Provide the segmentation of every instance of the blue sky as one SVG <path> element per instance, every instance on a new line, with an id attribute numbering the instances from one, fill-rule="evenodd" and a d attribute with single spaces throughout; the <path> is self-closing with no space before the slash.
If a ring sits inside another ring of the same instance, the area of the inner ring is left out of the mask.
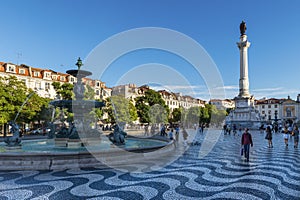
<path id="1" fill-rule="evenodd" d="M 289 94 L 294 100 L 300 91 L 299 67 L 300 45 L 300 30 L 299 26 L 300 18 L 300 1 L 296 0 L 283 1 L 269 0 L 260 1 L 216 0 L 189 0 L 185 1 L 167 0 L 153 0 L 149 1 L 137 0 L 59 0 L 44 1 L 40 0 L 0 0 L 1 10 L 0 24 L 2 29 L 0 36 L 0 61 L 16 63 L 23 63 L 34 67 L 47 68 L 62 72 L 75 67 L 76 60 L 79 56 L 84 60 L 102 42 L 115 35 L 131 29 L 147 27 L 158 27 L 173 30 L 183 34 L 199 43 L 210 56 L 216 65 L 222 77 L 227 98 L 234 98 L 238 93 L 239 65 L 239 51 L 236 44 L 239 40 L 239 25 L 242 20 L 246 20 L 248 40 L 252 43 L 249 49 L 249 67 L 250 91 L 257 99 L 267 97 L 286 98 Z M 145 49 L 131 52 L 121 56 L 111 64 L 104 75 L 100 77 L 110 87 L 122 82 L 121 78 L 129 71 L 147 63 L 155 63 L 167 66 L 183 76 L 195 90 L 194 95 L 199 98 L 210 99 L 204 80 L 195 71 L 187 61 L 171 53 L 157 49 Z M 176 92 L 189 93 L 175 77 L 167 88 Z M 155 74 L 163 79 L 170 78 L 168 73 L 162 73 L 158 70 Z M 139 84 L 143 83 L 139 80 L 131 80 Z M 89 70 L 91 66 L 84 66 L 84 69 Z M 163 86 L 163 83 L 157 84 Z"/>

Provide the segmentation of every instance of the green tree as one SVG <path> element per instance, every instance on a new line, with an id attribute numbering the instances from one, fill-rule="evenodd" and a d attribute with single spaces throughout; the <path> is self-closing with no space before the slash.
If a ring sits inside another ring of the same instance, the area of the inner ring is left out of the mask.
<path id="1" fill-rule="evenodd" d="M 62 99 L 67 100 L 72 100 L 72 99 L 74 95 L 73 91 L 74 85 L 70 83 L 65 83 L 61 84 L 60 82 L 53 82 L 52 84 L 54 88 L 54 89 L 58 95 L 60 95 Z"/>
<path id="2" fill-rule="evenodd" d="M 162 114 L 161 119 L 161 123 L 166 123 L 168 119 L 169 114 L 169 110 L 168 106 L 167 106 L 159 93 L 151 89 L 150 89 L 146 91 L 144 96 L 138 97 L 135 99 L 136 103 L 136 107 L 138 115 L 139 118 L 141 123 L 150 123 L 152 119 L 152 120 L 156 118 L 157 119 L 155 116 Z M 159 105 L 160 108 L 156 107 L 152 107 L 155 105 Z M 152 118 L 150 118 L 150 114 L 151 112 L 152 117 Z"/>
<path id="3" fill-rule="evenodd" d="M 171 117 L 169 121 L 175 123 L 173 122 L 178 122 L 182 121 L 183 108 L 179 107 L 181 108 L 174 108 L 171 114 Z"/>
<path id="4" fill-rule="evenodd" d="M 154 104 L 156 105 L 151 106 L 149 112 L 149 117 L 150 123 L 155 124 L 163 123 L 167 122 L 168 116 L 166 109 L 162 106 L 158 104 Z"/>
<path id="5" fill-rule="evenodd" d="M 227 117 L 234 108 L 226 108 L 226 115 Z"/>
<path id="6" fill-rule="evenodd" d="M 18 124 L 24 123 L 28 123 L 35 120 L 42 120 L 40 113 L 43 109 L 47 105 L 49 101 L 47 99 L 40 97 L 32 90 L 27 88 L 24 82 L 19 80 L 14 76 L 10 76 L 8 77 L 0 77 L 0 124 L 4 124 L 5 128 L 8 121 L 16 120 Z"/>
<path id="7" fill-rule="evenodd" d="M 207 106 L 204 107 L 200 107 L 200 114 L 199 123 L 200 125 L 209 124 L 210 120 L 209 108 L 208 110 Z"/>
<path id="8" fill-rule="evenodd" d="M 132 101 L 131 99 L 129 102 L 129 106 L 128 104 L 129 108 L 130 118 L 131 122 L 136 121 L 138 118 L 137 110 Z"/>
<path id="9" fill-rule="evenodd" d="M 48 106 L 50 99 L 45 98 L 41 97 L 31 90 L 29 90 L 29 94 L 31 94 L 32 95 L 24 106 L 19 116 L 19 120 L 26 123 L 29 123 L 33 121 L 38 121 L 39 125 L 41 121 L 50 121 L 51 117 L 50 110 Z"/>
<path id="10" fill-rule="evenodd" d="M 93 88 L 91 86 L 87 85 L 86 85 L 84 94 L 84 98 L 88 100 L 93 100 L 95 96 L 95 92 Z"/>
<path id="11" fill-rule="evenodd" d="M 190 127 L 194 125 L 194 124 L 198 125 L 199 124 L 200 114 L 200 107 L 190 107 L 187 111 L 186 115 L 186 119 L 184 120 L 186 120 L 185 125 L 186 123 L 187 127 Z"/>
<path id="12" fill-rule="evenodd" d="M 138 97 L 135 99 L 136 103 L 135 106 L 137 110 L 138 118 L 139 116 L 139 121 L 142 123 L 149 123 L 150 121 L 149 113 L 150 109 L 150 106 L 147 104 L 146 99 L 144 96 L 140 96 L 142 97 Z"/>
<path id="13" fill-rule="evenodd" d="M 99 108 L 95 108 L 95 110 L 94 110 L 97 120 L 99 120 L 103 117 L 104 111 L 103 113 L 103 109 Z"/>
<path id="14" fill-rule="evenodd" d="M 205 107 L 201 107 L 200 110 L 200 120 L 199 122 L 201 125 L 206 124 L 208 125 L 211 124 L 218 126 L 222 126 L 221 125 L 225 119 L 226 115 L 226 111 L 224 110 L 218 110 L 215 105 L 207 104 L 206 103 Z"/>
<path id="15" fill-rule="evenodd" d="M 109 118 L 109 120 L 108 121 L 112 123 L 119 122 L 131 123 L 131 122 L 136 120 L 137 118 L 137 112 L 135 107 L 131 101 L 121 96 L 111 96 L 111 97 L 107 99 L 106 106 L 107 107 L 103 110 L 108 114 Z"/>

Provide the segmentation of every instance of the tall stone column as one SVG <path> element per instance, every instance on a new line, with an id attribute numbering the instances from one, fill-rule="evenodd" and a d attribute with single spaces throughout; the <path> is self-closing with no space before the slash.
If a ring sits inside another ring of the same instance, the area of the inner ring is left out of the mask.
<path id="1" fill-rule="evenodd" d="M 231 111 L 226 119 L 226 123 L 231 125 L 235 124 L 239 127 L 248 128 L 253 128 L 258 129 L 261 124 L 261 117 L 259 113 L 254 106 L 254 96 L 251 96 L 249 90 L 248 64 L 248 49 L 250 46 L 250 42 L 247 41 L 247 35 L 245 34 L 246 30 L 246 25 L 244 21 L 240 25 L 240 34 L 241 32 L 240 40 L 237 44 L 240 51 L 240 67 L 239 90 L 239 95 L 235 99 L 235 109 Z"/>
<path id="2" fill-rule="evenodd" d="M 243 34 L 242 34 L 240 38 L 240 42 L 237 43 L 238 47 L 240 51 L 240 70 L 239 89 L 239 97 L 250 97 L 249 88 L 248 68 L 248 49 L 250 46 L 250 42 L 247 41 L 247 35 Z"/>

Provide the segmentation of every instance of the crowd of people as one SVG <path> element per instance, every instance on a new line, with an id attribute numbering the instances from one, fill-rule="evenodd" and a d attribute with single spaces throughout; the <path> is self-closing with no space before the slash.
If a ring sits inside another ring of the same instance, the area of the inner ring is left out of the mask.
<path id="1" fill-rule="evenodd" d="M 293 139 L 294 143 L 294 148 L 298 148 L 299 138 L 299 129 L 297 125 L 295 124 L 288 124 L 284 126 L 279 125 L 275 124 L 274 125 L 269 124 L 265 125 L 260 126 L 260 132 L 265 134 L 265 138 L 267 141 L 268 148 L 273 148 L 273 134 L 275 133 L 279 133 L 283 135 L 283 139 L 284 143 L 287 149 L 289 143 L 290 142 L 288 141 Z M 240 125 L 238 126 L 234 124 L 230 125 L 225 124 L 223 127 L 223 131 L 224 135 L 229 135 L 231 134 L 240 136 L 241 134 L 241 155 L 244 155 L 246 161 L 249 161 L 249 155 L 250 149 L 253 145 L 252 135 L 250 133 L 248 128 L 245 128 L 242 134 L 242 129 Z"/>

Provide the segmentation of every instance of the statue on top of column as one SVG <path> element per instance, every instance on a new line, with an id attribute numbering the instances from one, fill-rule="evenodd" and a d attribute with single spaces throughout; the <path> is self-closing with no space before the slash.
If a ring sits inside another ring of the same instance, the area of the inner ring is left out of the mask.
<path id="1" fill-rule="evenodd" d="M 240 25 L 240 30 L 241 36 L 244 35 L 245 35 L 246 29 L 247 29 L 246 24 L 243 20 Z"/>

